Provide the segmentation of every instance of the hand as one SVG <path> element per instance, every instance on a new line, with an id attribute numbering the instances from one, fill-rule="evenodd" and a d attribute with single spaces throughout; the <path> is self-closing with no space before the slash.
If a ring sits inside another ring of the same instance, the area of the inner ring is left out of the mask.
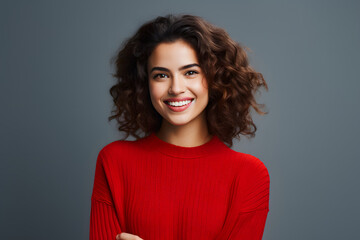
<path id="1" fill-rule="evenodd" d="M 116 240 L 143 240 L 143 239 L 136 235 L 131 234 L 123 232 L 124 233 L 119 234 L 116 236 Z"/>

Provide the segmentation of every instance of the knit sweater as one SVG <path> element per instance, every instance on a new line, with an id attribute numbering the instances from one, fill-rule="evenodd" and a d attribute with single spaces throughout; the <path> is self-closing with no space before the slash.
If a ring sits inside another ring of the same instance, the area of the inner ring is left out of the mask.
<path id="1" fill-rule="evenodd" d="M 210 141 L 202 145 L 193 147 L 183 147 L 168 143 L 160 139 L 156 134 L 152 134 L 136 141 L 120 140 L 109 143 L 100 150 L 97 159 L 91 203 L 90 222 L 90 240 L 99 240 L 104 239 L 114 240 L 117 234 L 124 232 L 136 235 L 145 240 L 226 240 L 257 240 L 262 239 L 265 224 L 269 209 L 269 189 L 270 181 L 267 168 L 259 159 L 251 155 L 235 151 L 228 147 L 215 134 Z"/>

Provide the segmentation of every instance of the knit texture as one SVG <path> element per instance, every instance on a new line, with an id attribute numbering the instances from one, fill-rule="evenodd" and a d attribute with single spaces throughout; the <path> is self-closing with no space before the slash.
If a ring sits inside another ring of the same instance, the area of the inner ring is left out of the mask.
<path id="1" fill-rule="evenodd" d="M 120 140 L 110 143 L 101 149 L 97 159 L 93 189 L 91 200 L 90 227 L 90 240 L 114 240 L 117 234 L 124 232 L 137 235 L 145 240 L 203 240 L 236 240 L 261 240 L 269 209 L 269 189 L 270 181 L 267 168 L 259 159 L 251 155 L 234 151 L 223 143 L 215 134 L 211 140 L 202 145 L 194 147 L 182 147 L 165 142 L 153 134 L 135 141 Z"/>

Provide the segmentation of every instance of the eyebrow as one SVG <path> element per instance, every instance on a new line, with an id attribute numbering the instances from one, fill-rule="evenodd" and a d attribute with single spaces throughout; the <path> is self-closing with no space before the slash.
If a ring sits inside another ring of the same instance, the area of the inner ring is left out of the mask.
<path id="1" fill-rule="evenodd" d="M 153 67 L 150 72 L 150 73 L 156 70 L 168 72 L 170 72 L 170 70 L 166 68 L 162 67 Z M 198 64 L 194 63 L 192 64 L 186 65 L 179 68 L 178 70 L 180 70 L 180 71 L 185 69 L 190 68 L 195 66 L 200 67 Z"/>

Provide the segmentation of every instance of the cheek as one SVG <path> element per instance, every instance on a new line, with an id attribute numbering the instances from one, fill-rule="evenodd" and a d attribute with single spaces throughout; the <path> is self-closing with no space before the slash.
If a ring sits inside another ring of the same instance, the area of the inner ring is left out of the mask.
<path id="1" fill-rule="evenodd" d="M 207 98 L 208 96 L 208 88 L 207 81 L 204 79 L 201 80 L 203 81 L 199 81 L 196 85 L 194 89 L 196 89 L 196 93 L 197 92 L 199 96 Z"/>
<path id="2" fill-rule="evenodd" d="M 149 85 L 149 89 L 150 97 L 153 103 L 154 103 L 158 102 L 162 95 L 162 92 L 160 87 L 156 84 L 154 84 L 150 82 Z"/>

